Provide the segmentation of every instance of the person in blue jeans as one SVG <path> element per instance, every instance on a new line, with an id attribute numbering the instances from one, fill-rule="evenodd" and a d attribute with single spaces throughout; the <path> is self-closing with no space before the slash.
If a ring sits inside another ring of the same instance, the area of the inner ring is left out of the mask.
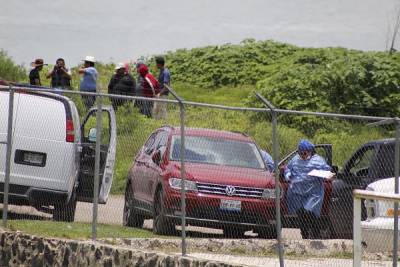
<path id="1" fill-rule="evenodd" d="M 160 92 L 158 96 L 157 97 L 165 99 L 168 99 L 169 90 L 164 86 L 165 84 L 169 86 L 170 86 L 171 77 L 170 72 L 165 66 L 165 61 L 164 57 L 158 55 L 155 59 L 156 65 L 159 70 L 158 82 L 160 87 Z M 167 103 L 157 102 L 156 101 L 154 108 L 154 118 L 159 119 L 166 119 L 167 115 Z"/>
<path id="2" fill-rule="evenodd" d="M 96 92 L 97 82 L 98 73 L 96 69 L 95 68 L 95 58 L 91 56 L 86 56 L 83 67 L 79 69 L 79 73 L 83 75 L 80 84 L 80 91 L 83 92 L 90 92 L 94 93 Z M 81 95 L 82 99 L 87 109 L 90 109 L 93 105 L 95 101 L 96 97 L 95 96 L 87 95 Z"/>
<path id="3" fill-rule="evenodd" d="M 300 226 L 300 228 L 303 238 L 319 238 L 320 230 L 319 219 L 323 203 L 324 195 L 324 182 L 323 178 L 309 175 L 312 170 L 326 170 L 330 172 L 331 168 L 323 158 L 315 153 L 315 146 L 307 140 L 302 139 L 298 145 L 298 154 L 293 157 L 289 162 L 284 171 L 284 177 L 289 183 L 289 187 L 287 193 L 287 201 L 289 213 L 298 215 Z"/>

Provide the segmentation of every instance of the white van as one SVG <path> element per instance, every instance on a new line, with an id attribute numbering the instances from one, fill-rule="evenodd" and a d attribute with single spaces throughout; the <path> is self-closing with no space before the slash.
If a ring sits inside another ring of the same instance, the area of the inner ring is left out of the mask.
<path id="1" fill-rule="evenodd" d="M 96 128 L 96 108 L 90 109 L 81 126 L 79 115 L 76 106 L 69 98 L 56 94 L 37 92 L 25 92 L 19 91 L 14 93 L 14 104 L 10 185 L 9 190 L 9 203 L 17 205 L 30 205 L 41 211 L 52 213 L 54 220 L 67 221 L 73 221 L 77 201 L 93 202 L 95 142 L 89 139 L 89 132 L 94 133 L 90 128 Z M 111 106 L 104 106 L 102 110 L 103 128 L 101 152 L 99 203 L 105 204 L 111 188 L 116 150 L 116 126 L 115 113 Z M 9 91 L 0 89 L 0 142 L 5 142 L 7 138 L 7 132 Z M 6 144 L 0 143 L 0 200 L 3 200 L 6 154 Z"/>

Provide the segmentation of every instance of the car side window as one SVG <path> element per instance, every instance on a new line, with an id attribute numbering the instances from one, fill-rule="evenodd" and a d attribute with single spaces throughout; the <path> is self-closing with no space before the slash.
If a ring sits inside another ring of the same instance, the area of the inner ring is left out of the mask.
<path id="1" fill-rule="evenodd" d="M 149 138 L 145 144 L 144 146 L 144 150 L 146 154 L 151 155 L 152 151 L 153 153 L 155 143 L 156 141 L 156 134 L 158 133 L 153 133 Z"/>
<path id="2" fill-rule="evenodd" d="M 157 135 L 155 145 L 156 143 L 156 150 L 160 149 L 161 147 L 166 146 L 168 138 L 168 132 L 164 131 L 160 131 Z"/>
<path id="3" fill-rule="evenodd" d="M 395 148 L 394 144 L 388 144 L 386 145 L 381 145 L 377 154 L 377 158 L 375 162 L 376 163 L 373 169 L 373 177 L 378 178 L 394 177 L 394 162 Z"/>
<path id="4" fill-rule="evenodd" d="M 348 169 L 350 173 L 354 176 L 359 177 L 368 176 L 371 163 L 371 162 L 375 154 L 375 150 L 373 146 L 369 146 L 363 148 L 356 153 Z"/>
<path id="5" fill-rule="evenodd" d="M 323 147 L 316 147 L 315 149 L 315 153 L 322 157 L 324 159 L 327 164 L 329 160 L 328 161 L 328 156 L 327 152 L 328 153 L 326 149 Z"/>

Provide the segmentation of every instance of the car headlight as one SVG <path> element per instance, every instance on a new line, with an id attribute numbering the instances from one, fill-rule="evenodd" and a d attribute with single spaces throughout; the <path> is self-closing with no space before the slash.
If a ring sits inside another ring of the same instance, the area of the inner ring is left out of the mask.
<path id="1" fill-rule="evenodd" d="M 171 188 L 178 190 L 181 190 L 182 188 L 182 179 L 178 178 L 170 178 L 169 180 L 169 184 Z M 197 189 L 196 182 L 191 181 L 187 180 L 185 180 L 185 190 L 188 191 L 197 191 Z"/>
<path id="2" fill-rule="evenodd" d="M 267 199 L 275 199 L 275 189 L 264 189 L 262 194 L 262 198 Z"/>

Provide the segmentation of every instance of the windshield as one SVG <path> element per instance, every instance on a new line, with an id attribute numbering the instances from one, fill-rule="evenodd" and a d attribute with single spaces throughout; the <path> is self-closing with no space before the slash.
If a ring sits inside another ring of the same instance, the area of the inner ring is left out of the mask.
<path id="1" fill-rule="evenodd" d="M 185 139 L 185 161 L 192 162 L 221 165 L 243 167 L 248 168 L 265 169 L 260 153 L 254 143 L 208 137 L 200 136 L 187 136 Z M 171 149 L 170 152 L 170 160 L 180 160 L 180 149 L 181 141 L 180 136 L 173 136 Z"/>

